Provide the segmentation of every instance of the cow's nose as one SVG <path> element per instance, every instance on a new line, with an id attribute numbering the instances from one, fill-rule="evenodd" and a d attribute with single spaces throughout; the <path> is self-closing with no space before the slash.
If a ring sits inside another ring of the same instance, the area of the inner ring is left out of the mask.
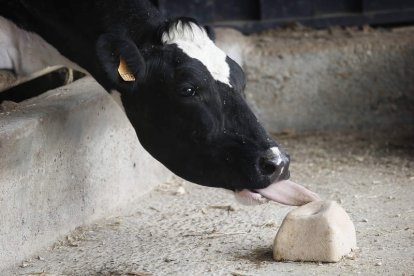
<path id="1" fill-rule="evenodd" d="M 289 165 L 290 161 L 289 159 L 289 155 L 280 151 L 278 147 L 272 147 L 265 152 L 259 159 L 258 167 L 262 175 L 269 177 L 272 181 L 274 180 L 281 179 L 279 180 L 285 179 L 289 177 Z"/>

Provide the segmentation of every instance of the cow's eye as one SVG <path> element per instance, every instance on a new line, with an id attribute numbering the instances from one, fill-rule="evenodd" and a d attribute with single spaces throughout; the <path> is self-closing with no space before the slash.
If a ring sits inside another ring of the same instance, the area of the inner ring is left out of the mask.
<path id="1" fill-rule="evenodd" d="M 196 89 L 193 87 L 189 87 L 182 89 L 180 93 L 182 95 L 180 96 L 189 97 L 194 96 L 196 93 Z"/>

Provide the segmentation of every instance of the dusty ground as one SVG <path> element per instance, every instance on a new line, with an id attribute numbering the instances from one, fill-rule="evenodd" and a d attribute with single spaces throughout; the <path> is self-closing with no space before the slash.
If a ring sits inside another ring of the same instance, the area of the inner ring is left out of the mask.
<path id="1" fill-rule="evenodd" d="M 286 213 L 293 208 L 274 203 L 251 207 L 239 205 L 231 194 L 222 190 L 202 187 L 177 180 L 164 184 L 131 207 L 131 215 L 111 218 L 78 229 L 49 249 L 39 252 L 34 258 L 1 275 L 308 275 L 414 275 L 414 129 L 388 131 L 350 132 L 302 135 L 280 134 L 277 139 L 289 150 L 292 157 L 292 179 L 319 193 L 324 198 L 338 201 L 349 214 L 355 223 L 359 251 L 352 257 L 333 264 L 280 262 L 273 261 L 271 256 L 273 239 Z"/>

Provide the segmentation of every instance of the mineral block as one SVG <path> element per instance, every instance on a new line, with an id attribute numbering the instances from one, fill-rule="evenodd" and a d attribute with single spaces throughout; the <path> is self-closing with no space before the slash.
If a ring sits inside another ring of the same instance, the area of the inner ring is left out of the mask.
<path id="1" fill-rule="evenodd" d="M 335 201 L 314 201 L 290 211 L 284 219 L 276 236 L 274 241 L 273 254 L 274 259 L 278 261 L 282 260 L 301 261 L 337 262 L 354 248 L 356 248 L 356 235 L 354 225 L 346 211 Z"/>

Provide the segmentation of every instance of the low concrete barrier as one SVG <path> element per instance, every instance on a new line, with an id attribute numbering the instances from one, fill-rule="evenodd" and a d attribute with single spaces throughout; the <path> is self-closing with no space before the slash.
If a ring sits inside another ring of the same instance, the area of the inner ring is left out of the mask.
<path id="1" fill-rule="evenodd" d="M 50 244 L 78 226 L 100 218 L 126 212 L 134 207 L 132 203 L 156 186 L 167 180 L 171 175 L 169 171 L 153 158 L 140 146 L 134 130 L 120 108 L 104 90 L 91 78 L 87 77 L 68 85 L 15 105 L 6 106 L 0 113 L 0 270 L 6 266 L 20 262 L 38 250 Z"/>

